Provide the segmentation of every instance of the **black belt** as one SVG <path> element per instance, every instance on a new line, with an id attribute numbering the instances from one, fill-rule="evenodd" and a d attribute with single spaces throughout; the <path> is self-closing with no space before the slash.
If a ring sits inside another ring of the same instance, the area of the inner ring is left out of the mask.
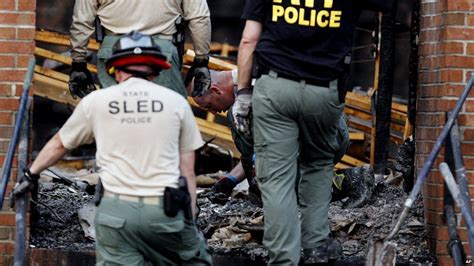
<path id="1" fill-rule="evenodd" d="M 285 74 L 279 73 L 273 70 L 269 69 L 261 69 L 260 72 L 261 75 L 270 75 L 271 72 L 278 77 L 279 77 L 291 80 L 298 82 L 304 81 L 307 84 L 315 86 L 324 87 L 329 88 L 330 86 L 331 81 L 325 81 L 310 79 L 306 79 L 300 78 Z"/>

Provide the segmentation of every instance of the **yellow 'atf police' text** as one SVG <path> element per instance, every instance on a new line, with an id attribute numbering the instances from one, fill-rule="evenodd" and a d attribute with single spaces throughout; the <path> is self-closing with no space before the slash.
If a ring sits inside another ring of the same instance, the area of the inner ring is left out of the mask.
<path id="1" fill-rule="evenodd" d="M 333 0 L 290 0 L 291 6 L 286 7 L 277 4 L 281 4 L 283 0 L 273 0 L 272 13 L 272 21 L 275 22 L 282 20 L 289 24 L 294 24 L 313 27 L 317 26 L 321 28 L 339 28 L 340 26 L 342 11 L 338 10 L 330 10 L 333 6 Z M 314 4 L 315 1 L 324 1 L 323 10 L 318 10 L 314 9 L 315 5 Z"/>

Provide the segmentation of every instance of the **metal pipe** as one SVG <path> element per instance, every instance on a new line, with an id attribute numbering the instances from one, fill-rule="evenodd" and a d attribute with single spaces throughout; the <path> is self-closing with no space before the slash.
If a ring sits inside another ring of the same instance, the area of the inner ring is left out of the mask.
<path id="1" fill-rule="evenodd" d="M 454 124 L 454 122 L 458 115 L 462 106 L 466 100 L 473 85 L 474 81 L 474 73 L 465 87 L 456 104 L 454 108 L 450 114 L 447 121 L 426 160 L 421 170 L 417 180 L 409 196 L 404 203 L 404 207 L 396 223 L 392 229 L 390 233 L 385 239 L 388 240 L 392 239 L 400 229 L 401 225 L 407 216 L 411 207 L 412 207 L 421 188 L 443 144 L 451 129 Z"/>
<path id="2" fill-rule="evenodd" d="M 459 239 L 456 228 L 456 218 L 454 214 L 454 208 L 453 203 L 451 197 L 451 204 L 446 204 L 444 208 L 444 212 L 448 229 L 449 241 L 447 247 L 450 254 L 454 261 L 454 265 L 459 266 L 464 265 L 463 257 L 463 247 L 461 242 Z"/>
<path id="3" fill-rule="evenodd" d="M 471 215 L 471 211 L 468 206 L 465 202 L 450 170 L 448 165 L 444 162 L 439 165 L 439 169 L 445 181 L 446 185 L 451 193 L 452 197 L 456 204 L 460 209 L 463 217 L 466 223 L 467 228 L 469 234 L 474 234 L 474 221 Z M 471 254 L 474 254 L 474 245 L 470 245 Z"/>
<path id="4" fill-rule="evenodd" d="M 463 198 L 465 203 L 470 211 L 469 211 L 468 215 L 470 215 L 473 220 L 471 199 L 468 187 L 468 182 L 466 174 L 466 170 L 464 165 L 459 134 L 459 130 L 458 125 L 456 120 L 450 132 L 450 143 L 452 154 L 452 158 L 454 162 L 454 169 L 456 177 L 457 184 L 458 184 L 461 195 Z M 471 246 L 474 246 L 474 234 L 468 234 L 468 239 Z"/>
<path id="5" fill-rule="evenodd" d="M 27 230 L 26 225 L 26 212 L 28 200 L 28 194 L 27 193 L 18 196 L 15 201 L 16 205 L 16 222 L 15 245 L 14 266 L 22 266 L 27 264 L 26 247 L 27 239 L 26 234 Z M 32 100 L 30 97 L 27 104 L 27 108 L 24 113 L 22 122 L 20 140 L 18 147 L 18 162 L 17 181 L 22 178 L 24 168 L 28 167 L 29 157 L 29 144 L 30 108 Z"/>
<path id="6" fill-rule="evenodd" d="M 3 167 L 2 177 L 0 185 L 0 206 L 3 206 L 5 195 L 11 172 L 11 167 L 16 147 L 18 141 L 20 128 L 22 124 L 22 120 L 24 112 L 25 112 L 29 94 L 29 89 L 31 85 L 34 67 L 35 65 L 35 59 L 34 57 L 30 59 L 27 71 L 23 85 L 23 91 L 15 124 L 12 136 L 12 139 L 9 145 L 7 153 L 4 160 Z"/>

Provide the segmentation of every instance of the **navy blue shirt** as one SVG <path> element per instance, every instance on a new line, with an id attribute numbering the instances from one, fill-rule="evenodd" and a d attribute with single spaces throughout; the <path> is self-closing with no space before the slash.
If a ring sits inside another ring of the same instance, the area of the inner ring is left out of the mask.
<path id="1" fill-rule="evenodd" d="M 263 30 L 255 51 L 257 62 L 260 67 L 274 70 L 278 73 L 297 78 L 312 80 L 329 81 L 338 78 L 343 74 L 345 57 L 350 54 L 352 44 L 354 28 L 362 8 L 368 7 L 374 9 L 389 9 L 392 4 L 392 0 L 262 0 L 247 0 L 242 17 L 243 19 L 257 21 L 263 23 Z"/>

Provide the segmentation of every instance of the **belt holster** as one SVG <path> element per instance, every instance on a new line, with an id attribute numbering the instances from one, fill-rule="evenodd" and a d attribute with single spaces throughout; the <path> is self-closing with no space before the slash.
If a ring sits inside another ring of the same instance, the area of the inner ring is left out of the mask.
<path id="1" fill-rule="evenodd" d="M 189 220 L 192 219 L 191 198 L 187 189 L 186 179 L 184 177 L 180 177 L 179 182 L 179 188 L 166 187 L 164 194 L 164 210 L 165 214 L 169 217 L 175 217 L 181 209 L 184 211 L 185 218 Z"/>
<path id="2" fill-rule="evenodd" d="M 100 178 L 99 178 L 98 182 L 95 188 L 94 198 L 94 202 L 95 206 L 97 206 L 99 205 L 104 194 L 104 189 Z"/>

